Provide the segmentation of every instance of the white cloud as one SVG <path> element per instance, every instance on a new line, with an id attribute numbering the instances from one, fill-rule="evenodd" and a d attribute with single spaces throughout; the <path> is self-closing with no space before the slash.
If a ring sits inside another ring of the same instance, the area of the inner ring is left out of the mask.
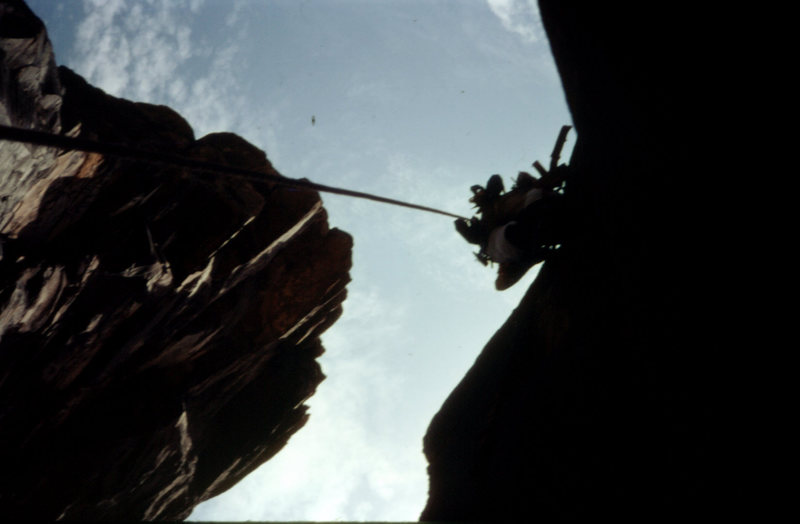
<path id="1" fill-rule="evenodd" d="M 87 17 L 79 24 L 75 48 L 77 56 L 73 60 L 75 69 L 92 83 L 114 95 L 139 100 L 151 100 L 160 96 L 180 65 L 191 56 L 190 30 L 178 13 L 186 7 L 179 2 L 151 4 L 127 3 L 121 0 L 102 2 L 98 0 L 84 0 L 84 9 Z"/>
<path id="2" fill-rule="evenodd" d="M 505 29 L 519 35 L 524 41 L 532 43 L 540 40 L 543 32 L 538 8 L 536 0 L 487 0 L 488 5 L 491 10 L 500 20 Z"/>
<path id="3" fill-rule="evenodd" d="M 200 9 L 205 1 L 206 0 L 190 0 L 189 3 L 189 8 L 193 13 L 197 13 Z"/>
<path id="4" fill-rule="evenodd" d="M 135 3 L 116 0 L 105 2 L 98 0 L 84 0 L 85 19 L 79 24 L 74 54 L 68 64 L 90 82 L 113 95 L 137 101 L 168 105 L 185 117 L 199 137 L 211 132 L 233 130 L 247 115 L 247 105 L 234 69 L 239 63 L 240 46 L 238 42 L 243 33 L 225 31 L 226 41 L 210 43 L 194 35 L 191 24 L 202 14 L 203 1 L 199 0 Z"/>
<path id="5" fill-rule="evenodd" d="M 236 0 L 231 7 L 229 12 L 225 19 L 224 25 L 229 28 L 234 28 L 238 26 L 240 21 L 241 14 L 245 6 L 244 0 Z"/>

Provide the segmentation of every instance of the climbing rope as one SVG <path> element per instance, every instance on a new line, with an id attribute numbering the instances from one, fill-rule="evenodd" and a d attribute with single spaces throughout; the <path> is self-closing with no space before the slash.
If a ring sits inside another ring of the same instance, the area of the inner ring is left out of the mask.
<path id="1" fill-rule="evenodd" d="M 358 191 L 328 186 L 305 180 L 294 179 L 252 170 L 192 159 L 169 153 L 139 149 L 119 144 L 99 142 L 87 139 L 0 125 L 0 140 L 22 142 L 68 150 L 77 150 L 157 164 L 163 164 L 187 168 L 192 170 L 237 177 L 258 183 L 271 182 L 280 185 L 300 188 L 364 199 L 425 211 L 460 219 L 466 218 L 443 210 Z"/>

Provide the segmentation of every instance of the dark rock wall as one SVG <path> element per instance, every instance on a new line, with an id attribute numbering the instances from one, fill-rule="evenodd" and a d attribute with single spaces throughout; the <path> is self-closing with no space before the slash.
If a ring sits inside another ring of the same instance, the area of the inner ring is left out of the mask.
<path id="1" fill-rule="evenodd" d="M 91 154 L 0 141 L 0 400 L 0 464 L 0 515 L 9 519 L 185 519 L 196 504 L 221 492 L 278 452 L 307 420 L 305 401 L 324 377 L 315 359 L 323 352 L 318 336 L 340 316 L 350 264 L 351 237 L 329 226 L 318 194 Z M 0 123 L 177 152 L 190 157 L 277 174 L 262 152 L 235 135 L 222 133 L 195 139 L 190 126 L 170 108 L 116 99 L 91 86 L 70 70 L 56 67 L 42 23 L 20 2 L 4 1 L 0 3 Z"/>
<path id="2" fill-rule="evenodd" d="M 715 77 L 713 19 L 696 9 L 617 2 L 566 2 L 541 0 L 541 12 L 578 134 L 567 191 L 569 235 L 557 255 L 548 260 L 519 306 L 493 338 L 432 421 L 424 441 L 431 485 L 422 520 L 589 519 L 602 515 L 619 518 L 713 516 L 739 512 L 750 496 L 742 482 L 747 447 L 742 418 L 734 425 L 730 414 L 743 408 L 736 379 L 744 369 L 741 350 L 731 341 L 735 329 L 726 313 L 738 303 L 724 247 L 731 229 L 721 227 L 721 202 L 730 196 L 722 159 L 732 153 L 723 146 L 716 126 L 728 125 L 729 119 L 719 120 L 723 79 Z"/>

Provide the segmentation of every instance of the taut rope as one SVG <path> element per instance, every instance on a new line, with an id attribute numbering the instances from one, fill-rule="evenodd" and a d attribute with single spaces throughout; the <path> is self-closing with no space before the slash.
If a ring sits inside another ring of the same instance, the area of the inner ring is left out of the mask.
<path id="1" fill-rule="evenodd" d="M 305 180 L 294 179 L 226 165 L 192 159 L 173 154 L 135 148 L 119 144 L 99 142 L 83 138 L 78 138 L 50 133 L 0 125 L 0 140 L 23 142 L 63 149 L 97 153 L 115 157 L 133 159 L 146 162 L 184 167 L 189 169 L 242 178 L 255 182 L 272 182 L 276 184 L 365 199 L 434 213 L 460 219 L 467 219 L 461 216 L 438 209 L 358 191 L 324 185 Z"/>

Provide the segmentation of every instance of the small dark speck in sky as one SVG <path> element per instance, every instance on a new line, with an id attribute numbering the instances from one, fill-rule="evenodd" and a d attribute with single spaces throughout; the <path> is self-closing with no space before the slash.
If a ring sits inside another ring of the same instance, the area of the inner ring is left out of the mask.
<path id="1" fill-rule="evenodd" d="M 315 115 L 312 115 L 311 120 L 312 127 L 313 125 L 314 127 L 316 120 Z"/>

